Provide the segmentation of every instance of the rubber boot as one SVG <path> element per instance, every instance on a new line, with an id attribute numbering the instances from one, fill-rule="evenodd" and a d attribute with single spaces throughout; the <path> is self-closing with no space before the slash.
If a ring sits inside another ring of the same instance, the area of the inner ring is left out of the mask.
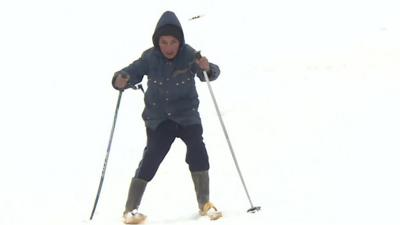
<path id="1" fill-rule="evenodd" d="M 132 178 L 129 190 L 128 197 L 126 203 L 125 210 L 124 214 L 131 211 L 136 209 L 137 210 L 139 206 L 146 187 L 147 183 L 145 180 L 137 178 Z"/>
<path id="2" fill-rule="evenodd" d="M 192 177 L 196 193 L 197 200 L 199 209 L 202 211 L 205 204 L 209 202 L 209 176 L 208 171 L 199 171 L 197 172 L 191 172 Z"/>

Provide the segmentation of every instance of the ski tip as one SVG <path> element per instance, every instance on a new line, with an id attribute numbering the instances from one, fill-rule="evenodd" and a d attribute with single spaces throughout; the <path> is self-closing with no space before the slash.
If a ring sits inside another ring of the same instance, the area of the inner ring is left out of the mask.
<path id="1" fill-rule="evenodd" d="M 255 206 L 257 207 L 253 207 L 247 210 L 248 213 L 255 213 L 261 210 L 261 207 L 259 206 Z"/>
<path id="2" fill-rule="evenodd" d="M 218 211 L 208 214 L 209 219 L 212 220 L 216 220 L 220 219 L 223 215 L 222 216 L 222 212 Z"/>

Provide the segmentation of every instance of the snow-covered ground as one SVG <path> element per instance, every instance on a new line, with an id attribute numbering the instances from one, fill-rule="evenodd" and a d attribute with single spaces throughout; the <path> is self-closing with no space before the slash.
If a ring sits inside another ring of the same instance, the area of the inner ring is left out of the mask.
<path id="1" fill-rule="evenodd" d="M 0 225 L 28 224 L 47 225 L 51 224 L 104 225 L 121 224 L 121 216 L 130 179 L 140 159 L 145 142 L 144 125 L 140 116 L 143 106 L 142 93 L 128 89 L 123 95 L 104 186 L 94 219 L 89 220 L 103 164 L 118 93 L 111 88 L 110 81 L 113 72 L 127 65 L 151 45 L 151 36 L 159 16 L 166 10 L 174 10 L 180 19 L 188 42 L 221 67 L 222 75 L 212 84 L 253 202 L 263 210 L 256 214 L 245 213 L 250 206 L 242 187 L 217 118 L 206 84 L 198 82 L 205 139 L 211 162 L 211 199 L 225 214 L 222 220 L 211 222 L 196 218 L 196 203 L 190 175 L 184 161 L 185 146 L 177 140 L 155 178 L 149 185 L 140 210 L 149 215 L 150 224 L 222 224 L 226 225 L 261 224 L 400 224 L 400 178 L 400 117 L 400 17 L 398 4 L 393 0 L 351 0 L 216 1 L 71 1 L 6 1 L 0 2 L 0 98 L 1 102 L 0 119 Z M 189 17 L 204 15 L 196 20 L 189 21 Z"/>

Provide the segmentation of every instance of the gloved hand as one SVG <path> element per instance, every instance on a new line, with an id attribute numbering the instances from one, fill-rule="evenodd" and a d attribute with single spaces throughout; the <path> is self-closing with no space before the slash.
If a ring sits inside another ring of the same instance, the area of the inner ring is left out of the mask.
<path id="1" fill-rule="evenodd" d="M 118 72 L 116 72 L 112 80 L 112 84 L 114 88 L 121 91 L 126 89 L 128 86 L 129 76 L 125 75 L 127 74 L 122 74 Z"/>
<path id="2" fill-rule="evenodd" d="M 201 69 L 207 72 L 211 71 L 210 70 L 210 68 L 208 60 L 206 57 L 200 56 L 202 57 L 200 57 L 196 59 L 196 63 L 198 64 Z"/>

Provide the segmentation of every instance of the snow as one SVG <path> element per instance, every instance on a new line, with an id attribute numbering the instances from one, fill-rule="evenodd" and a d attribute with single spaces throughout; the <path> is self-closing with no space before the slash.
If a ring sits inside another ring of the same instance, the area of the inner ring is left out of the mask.
<path id="1" fill-rule="evenodd" d="M 400 16 L 396 2 L 390 0 L 284 1 L 155 1 L 54 1 L 39 0 L 35 1 L 1 1 L 0 6 L 0 62 L 1 137 L 0 178 L 0 225 L 28 224 L 109 225 L 120 224 L 129 182 L 140 159 L 145 142 L 144 124 L 140 116 L 143 106 L 142 93 L 128 89 L 123 95 L 105 180 L 99 203 L 93 221 L 89 220 L 102 169 L 118 93 L 110 87 L 112 73 L 128 64 L 151 45 L 151 34 L 161 13 L 168 9 L 176 12 L 184 28 L 186 40 L 221 68 L 222 74 L 212 85 L 254 205 L 263 207 L 257 214 L 245 213 L 250 207 L 222 132 L 206 84 L 198 82 L 205 139 L 210 157 L 211 199 L 224 213 L 224 219 L 210 222 L 196 216 L 196 202 L 189 172 L 184 162 L 185 146 L 178 139 L 145 194 L 141 208 L 149 217 L 149 224 L 227 224 L 232 225 L 253 224 L 399 224 L 400 198 L 399 162 L 400 110 Z M 205 15 L 195 20 L 188 19 L 198 15 Z"/>

